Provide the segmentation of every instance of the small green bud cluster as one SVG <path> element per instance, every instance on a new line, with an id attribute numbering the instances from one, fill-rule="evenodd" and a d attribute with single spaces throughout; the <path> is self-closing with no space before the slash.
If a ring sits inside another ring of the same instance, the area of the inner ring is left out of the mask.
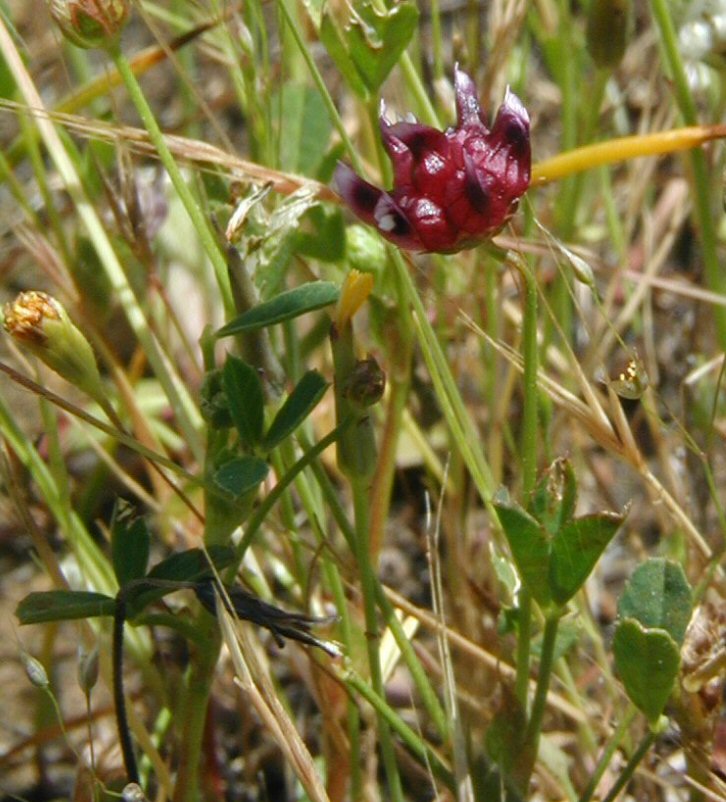
<path id="1" fill-rule="evenodd" d="M 87 49 L 108 47 L 116 42 L 128 18 L 130 10 L 129 0 L 47 0 L 51 15 L 66 38 L 76 46 Z"/>
<path id="2" fill-rule="evenodd" d="M 17 343 L 32 353 L 58 374 L 96 400 L 104 398 L 104 390 L 93 351 L 85 336 L 73 323 L 62 305 L 55 299 L 45 293 L 37 291 L 21 292 L 14 302 L 5 305 L 3 326 Z"/>

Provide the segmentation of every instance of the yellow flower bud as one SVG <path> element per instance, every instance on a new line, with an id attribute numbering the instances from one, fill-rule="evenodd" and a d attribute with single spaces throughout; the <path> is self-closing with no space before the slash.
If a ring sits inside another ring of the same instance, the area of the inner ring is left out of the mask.
<path id="1" fill-rule="evenodd" d="M 86 338 L 72 322 L 63 306 L 56 300 L 45 293 L 37 291 L 22 292 L 12 303 L 5 304 L 3 325 L 5 329 L 21 347 L 27 349 L 54 371 L 96 400 L 104 398 L 104 391 L 94 354 Z"/>
<path id="2" fill-rule="evenodd" d="M 372 291 L 374 283 L 374 276 L 369 273 L 362 273 L 352 268 L 344 280 L 334 319 L 336 325 L 340 330 L 348 323 L 369 297 Z"/>
<path id="3" fill-rule="evenodd" d="M 77 46 L 86 49 L 107 47 L 117 40 L 129 16 L 130 5 L 128 0 L 47 0 L 51 15 L 67 39 Z"/>

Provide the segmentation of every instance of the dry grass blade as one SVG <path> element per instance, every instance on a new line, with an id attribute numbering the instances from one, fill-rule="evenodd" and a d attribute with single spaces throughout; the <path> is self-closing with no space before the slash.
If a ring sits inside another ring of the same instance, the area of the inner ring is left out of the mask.
<path id="1" fill-rule="evenodd" d="M 269 667 L 263 667 L 264 657 L 251 637 L 248 625 L 232 618 L 218 598 L 217 608 L 223 639 L 229 651 L 236 673 L 236 680 L 241 689 L 247 694 L 253 706 L 290 764 L 298 778 L 313 802 L 329 802 L 328 796 L 316 769 L 312 756 L 302 740 L 295 726 L 282 705 L 269 678 Z"/>

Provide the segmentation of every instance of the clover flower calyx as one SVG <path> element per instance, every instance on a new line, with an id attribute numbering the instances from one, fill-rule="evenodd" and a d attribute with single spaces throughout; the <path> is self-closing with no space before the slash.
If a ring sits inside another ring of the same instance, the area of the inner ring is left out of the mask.
<path id="1" fill-rule="evenodd" d="M 528 113 L 517 96 L 509 88 L 490 128 L 483 121 L 474 81 L 457 66 L 455 73 L 457 125 L 442 131 L 415 121 L 389 122 L 382 108 L 380 124 L 383 143 L 393 165 L 394 180 L 392 190 L 385 191 L 367 182 L 341 161 L 336 168 L 334 185 L 342 199 L 361 220 L 375 227 L 384 238 L 404 249 L 422 252 L 453 253 L 488 240 L 502 228 L 516 210 L 519 199 L 529 187 L 531 170 L 530 125 Z"/>

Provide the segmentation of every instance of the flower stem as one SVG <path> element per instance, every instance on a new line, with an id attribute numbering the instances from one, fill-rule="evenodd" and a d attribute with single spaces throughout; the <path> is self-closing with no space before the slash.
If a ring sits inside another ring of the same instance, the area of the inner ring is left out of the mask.
<path id="1" fill-rule="evenodd" d="M 369 478 L 351 477 L 354 506 L 356 538 L 356 560 L 360 576 L 366 631 L 365 633 L 372 689 L 379 698 L 385 698 L 385 694 L 380 659 L 380 636 L 377 619 L 376 596 L 376 581 L 370 553 L 369 528 L 370 519 L 369 504 Z M 397 802 L 402 802 L 403 796 L 388 720 L 377 711 L 381 754 L 389 786 L 389 798 Z"/>
<path id="2" fill-rule="evenodd" d="M 587 786 L 581 796 L 579 802 L 589 802 L 593 795 L 605 771 L 609 765 L 615 752 L 619 746 L 630 725 L 637 714 L 637 708 L 631 703 L 617 728 L 610 738 L 600 758 Z"/>
<path id="3" fill-rule="evenodd" d="M 523 375 L 523 411 L 521 453 L 523 482 L 522 489 L 525 506 L 536 484 L 537 458 L 538 393 L 537 384 L 538 362 L 537 321 L 537 287 L 535 278 L 529 266 L 521 256 L 511 253 L 508 258 L 518 271 L 524 283 L 524 300 L 522 332 Z M 527 709 L 527 695 L 529 678 L 532 604 L 531 595 L 523 586 L 519 594 L 519 627 L 517 645 L 515 694 L 525 712 Z"/>
<path id="4" fill-rule="evenodd" d="M 613 802 L 627 785 L 639 764 L 645 756 L 657 738 L 658 733 L 651 730 L 644 737 L 636 750 L 633 754 L 613 786 L 602 802 Z"/>
<path id="5" fill-rule="evenodd" d="M 726 277 L 722 271 L 717 252 L 715 218 L 713 203 L 712 182 L 709 175 L 709 170 L 704 153 L 700 150 L 694 150 L 691 154 L 691 162 L 695 192 L 694 215 L 700 233 L 705 275 L 710 288 L 719 295 L 726 295 Z M 674 27 L 668 2 L 664 0 L 651 0 L 651 9 L 659 29 L 664 56 L 670 68 L 675 89 L 675 97 L 682 116 L 687 125 L 695 125 L 697 120 L 697 112 L 695 103 L 690 91 L 682 58 L 678 46 L 677 35 Z M 720 345 L 722 349 L 726 349 L 726 308 L 714 305 L 713 312 Z"/>
<path id="6" fill-rule="evenodd" d="M 127 782 L 139 783 L 139 772 L 129 729 L 123 685 L 123 645 L 124 625 L 126 614 L 126 605 L 120 593 L 116 600 L 113 622 L 112 656 L 113 670 L 113 692 L 119 738 L 122 753 L 127 775 Z"/>
<path id="7" fill-rule="evenodd" d="M 522 757 L 515 768 L 514 779 L 523 794 L 527 791 L 536 760 L 544 713 L 546 706 L 547 696 L 553 665 L 554 651 L 560 615 L 558 611 L 546 617 L 536 689 L 531 712 L 525 731 L 521 753 Z"/>
<path id="8" fill-rule="evenodd" d="M 235 312 L 229 279 L 227 261 L 218 243 L 210 225 L 198 202 L 194 197 L 169 149 L 159 126 L 130 65 L 118 46 L 110 49 L 109 53 L 133 103 L 165 168 L 169 175 L 173 185 L 189 216 L 206 254 L 212 264 L 226 313 L 229 317 Z"/>
<path id="9" fill-rule="evenodd" d="M 187 677 L 183 714 L 183 729 L 181 733 L 178 770 L 173 798 L 174 802 L 195 802 L 199 797 L 199 769 L 201 762 L 203 737 L 212 682 L 221 644 L 221 637 L 216 619 L 204 610 L 200 610 L 197 625 L 199 629 L 199 636 L 204 642 L 204 648 L 194 649 Z"/>

